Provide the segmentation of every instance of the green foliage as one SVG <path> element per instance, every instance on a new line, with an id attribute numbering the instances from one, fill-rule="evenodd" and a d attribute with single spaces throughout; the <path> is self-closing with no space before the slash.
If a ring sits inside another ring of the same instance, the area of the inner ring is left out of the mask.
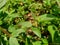
<path id="1" fill-rule="evenodd" d="M 41 33 L 39 29 L 39 28 L 32 27 L 32 31 L 40 38 L 41 38 Z"/>
<path id="2" fill-rule="evenodd" d="M 3 45 L 60 45 L 60 0 L 0 0 L 0 44 Z"/>
<path id="3" fill-rule="evenodd" d="M 8 0 L 0 0 L 0 8 L 1 8 L 5 5 Z"/>
<path id="4" fill-rule="evenodd" d="M 19 45 L 19 44 L 16 38 L 10 37 L 9 42 L 10 45 Z"/>
<path id="5" fill-rule="evenodd" d="M 48 43 L 47 39 L 42 39 L 43 44 L 41 45 L 48 45 Z"/>
<path id="6" fill-rule="evenodd" d="M 40 41 L 33 42 L 33 45 L 38 45 L 36 44 L 41 45 L 41 41 Z"/>

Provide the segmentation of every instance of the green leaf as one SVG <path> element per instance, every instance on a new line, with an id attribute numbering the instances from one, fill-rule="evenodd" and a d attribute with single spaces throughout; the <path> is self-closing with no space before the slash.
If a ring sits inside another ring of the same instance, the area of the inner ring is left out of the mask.
<path id="1" fill-rule="evenodd" d="M 29 6 L 29 10 L 33 12 L 36 12 L 36 9 L 41 9 L 42 7 L 43 6 L 39 3 L 33 3 Z"/>
<path id="2" fill-rule="evenodd" d="M 60 0 L 56 0 L 59 7 L 60 9 Z"/>
<path id="3" fill-rule="evenodd" d="M 9 41 L 9 45 L 19 45 L 19 44 L 16 38 L 10 37 Z"/>
<path id="4" fill-rule="evenodd" d="M 41 33 L 39 28 L 32 27 L 32 31 L 40 38 L 41 38 Z"/>
<path id="5" fill-rule="evenodd" d="M 48 43 L 47 39 L 44 39 L 42 38 L 43 45 L 48 45 Z"/>
<path id="6" fill-rule="evenodd" d="M 36 41 L 31 44 L 35 45 L 41 45 L 41 41 Z"/>
<path id="7" fill-rule="evenodd" d="M 54 31 L 53 25 L 49 25 L 51 26 L 48 26 L 48 30 L 52 38 L 52 41 L 54 41 L 54 35 L 56 31 L 55 29 Z"/>
<path id="8" fill-rule="evenodd" d="M 18 30 L 14 30 L 13 34 L 12 32 L 12 37 L 16 37 L 19 36 L 20 32 L 21 33 L 26 31 L 23 29 L 16 29 Z"/>
<path id="9" fill-rule="evenodd" d="M 24 22 L 23 22 L 18 23 L 22 25 L 22 28 L 26 28 L 27 26 L 27 28 L 32 26 L 32 24 L 30 22 L 26 21 Z"/>
<path id="10" fill-rule="evenodd" d="M 6 4 L 7 0 L 0 0 L 0 8 L 1 8 Z"/>
<path id="11" fill-rule="evenodd" d="M 34 18 L 39 22 L 48 21 L 58 18 L 54 16 L 49 14 L 45 14 L 43 15 L 42 15 L 38 17 Z"/>
<path id="12" fill-rule="evenodd" d="M 0 25 L 4 24 L 3 23 L 0 19 Z"/>
<path id="13" fill-rule="evenodd" d="M 14 18 L 19 17 L 20 17 L 19 14 L 15 13 L 14 14 L 10 14 L 6 16 L 3 20 L 5 21 L 3 22 L 11 22 Z"/>
<path id="14" fill-rule="evenodd" d="M 16 30 L 15 27 L 16 26 L 10 25 L 8 28 L 9 33 L 10 32 L 14 32 Z"/>
<path id="15" fill-rule="evenodd" d="M 51 0 L 44 0 L 44 4 L 45 4 L 50 6 L 51 4 Z"/>
<path id="16" fill-rule="evenodd" d="M 10 14 L 7 16 L 13 18 L 20 17 L 18 13 L 12 13 L 14 14 Z"/>
<path id="17" fill-rule="evenodd" d="M 28 45 L 28 41 L 26 37 L 26 40 L 25 45 Z"/>

